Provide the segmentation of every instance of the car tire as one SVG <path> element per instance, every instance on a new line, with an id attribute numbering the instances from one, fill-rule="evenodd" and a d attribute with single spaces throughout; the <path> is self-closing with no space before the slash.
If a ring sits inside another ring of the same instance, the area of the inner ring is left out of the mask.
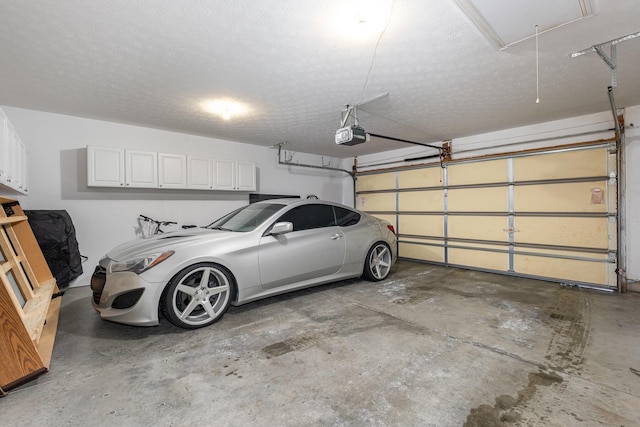
<path id="1" fill-rule="evenodd" d="M 210 325 L 220 319 L 228 309 L 235 291 L 235 286 L 232 274 L 225 268 L 219 265 L 211 263 L 199 263 L 185 268 L 172 278 L 163 292 L 160 306 L 164 315 L 172 324 L 185 329 L 196 329 Z"/>
<path id="2" fill-rule="evenodd" d="M 362 277 L 367 280 L 374 281 L 380 281 L 385 279 L 389 275 L 392 264 L 392 254 L 388 245 L 382 242 L 378 242 L 369 249 L 366 258 Z"/>

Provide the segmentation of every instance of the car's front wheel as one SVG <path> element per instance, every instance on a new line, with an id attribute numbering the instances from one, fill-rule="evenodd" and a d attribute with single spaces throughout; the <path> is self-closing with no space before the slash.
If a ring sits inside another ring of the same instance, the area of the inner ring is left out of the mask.
<path id="1" fill-rule="evenodd" d="M 390 273 L 392 262 L 392 253 L 388 246 L 385 243 L 379 242 L 371 247 L 366 257 L 363 274 L 363 278 L 373 281 L 380 281 L 385 279 Z"/>
<path id="2" fill-rule="evenodd" d="M 234 289 L 234 282 L 231 273 L 223 267 L 212 263 L 199 263 L 186 268 L 179 272 L 169 283 L 163 293 L 161 300 L 161 308 L 166 318 L 175 325 L 187 329 L 194 329 L 210 325 L 222 317 L 230 305 Z"/>

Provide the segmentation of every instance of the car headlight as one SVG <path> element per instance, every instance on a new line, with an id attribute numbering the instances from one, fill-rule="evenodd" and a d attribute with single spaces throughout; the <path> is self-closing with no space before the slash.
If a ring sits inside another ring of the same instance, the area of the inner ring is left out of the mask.
<path id="1" fill-rule="evenodd" d="M 109 269 L 110 273 L 128 271 L 139 274 L 155 266 L 168 258 L 175 253 L 173 251 L 168 251 L 166 252 L 150 254 L 121 261 L 115 261 L 110 264 Z"/>

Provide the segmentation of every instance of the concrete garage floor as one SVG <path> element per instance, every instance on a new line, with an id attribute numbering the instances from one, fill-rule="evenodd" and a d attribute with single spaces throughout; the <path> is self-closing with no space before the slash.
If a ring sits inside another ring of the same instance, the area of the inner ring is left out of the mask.
<path id="1" fill-rule="evenodd" d="M 350 280 L 232 308 L 218 324 L 195 331 L 183 331 L 164 322 L 158 327 L 138 328 L 101 321 L 91 307 L 89 288 L 71 288 L 64 296 L 51 371 L 0 399 L 0 423 L 4 426 L 112 426 L 256 425 L 433 426 L 640 426 L 640 293 L 610 294 L 564 287 L 551 283 L 400 261 L 388 280 L 378 283 Z"/>

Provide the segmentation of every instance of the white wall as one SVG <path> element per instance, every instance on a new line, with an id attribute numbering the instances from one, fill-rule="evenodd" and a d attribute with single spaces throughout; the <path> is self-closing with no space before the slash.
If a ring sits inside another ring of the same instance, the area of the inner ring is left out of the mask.
<path id="1" fill-rule="evenodd" d="M 640 214 L 640 166 L 640 106 L 634 106 L 625 109 L 625 125 L 629 126 L 625 131 L 626 148 L 625 153 L 626 175 L 626 232 L 625 230 L 627 257 L 627 277 L 629 281 L 636 281 L 640 280 Z"/>
<path id="2" fill-rule="evenodd" d="M 74 282 L 73 286 L 87 285 L 91 274 L 99 258 L 116 245 L 136 237 L 137 218 L 140 213 L 157 219 L 177 221 L 181 224 L 205 225 L 234 209 L 248 203 L 248 193 L 240 193 L 219 191 L 88 188 L 86 174 L 86 145 L 121 147 L 170 153 L 188 154 L 253 161 L 257 167 L 257 193 L 298 195 L 304 197 L 312 193 L 325 200 L 342 201 L 345 173 L 279 165 L 275 149 L 159 130 L 9 107 L 2 108 L 18 134 L 27 146 L 30 194 L 24 197 L 0 189 L 0 194 L 19 199 L 23 209 L 67 210 L 73 220 L 81 254 L 89 258 L 83 265 L 84 274 Z M 321 157 L 287 152 L 294 157 L 291 161 L 321 166 Z M 324 157 L 325 166 L 329 160 L 332 167 L 339 167 L 341 160 Z"/>
<path id="3" fill-rule="evenodd" d="M 472 156 L 522 150 L 564 144 L 610 138 L 615 135 L 611 130 L 614 125 L 611 111 L 605 111 L 601 113 L 522 127 L 452 140 L 452 152 L 454 158 L 459 159 Z M 626 177 L 625 183 L 626 191 L 626 228 L 623 232 L 626 243 L 627 278 L 630 283 L 640 280 L 640 215 L 631 212 L 640 212 L 640 166 L 640 127 L 640 106 L 625 107 L 626 139 L 625 161 Z M 391 151 L 358 157 L 359 170 L 363 171 L 412 164 L 433 162 L 435 160 L 426 160 L 406 162 L 405 159 L 438 153 L 434 149 L 413 146 Z M 434 145 L 441 145 L 438 140 Z"/>

